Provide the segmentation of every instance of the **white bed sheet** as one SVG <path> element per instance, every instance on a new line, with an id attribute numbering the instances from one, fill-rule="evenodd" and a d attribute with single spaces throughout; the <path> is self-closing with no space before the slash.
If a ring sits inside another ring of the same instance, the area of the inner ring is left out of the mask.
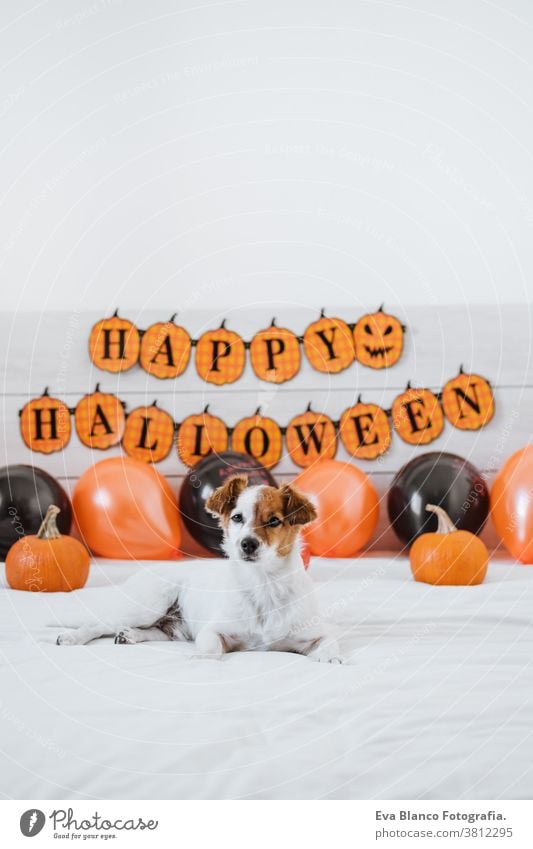
<path id="1" fill-rule="evenodd" d="M 504 562 L 491 564 L 486 584 L 475 588 L 435 588 L 412 582 L 406 559 L 373 557 L 354 560 L 314 560 L 311 567 L 325 614 L 336 626 L 348 666 L 321 665 L 295 655 L 272 653 L 233 654 L 220 661 L 189 660 L 190 647 L 173 642 L 122 647 L 104 639 L 85 647 L 58 647 L 53 643 L 60 628 L 48 628 L 66 597 L 6 590 L 3 575 L 0 593 L 0 793 L 6 798 L 335 798 L 533 798 L 533 569 Z M 140 565 L 107 562 L 93 567 L 90 585 L 122 581 Z"/>

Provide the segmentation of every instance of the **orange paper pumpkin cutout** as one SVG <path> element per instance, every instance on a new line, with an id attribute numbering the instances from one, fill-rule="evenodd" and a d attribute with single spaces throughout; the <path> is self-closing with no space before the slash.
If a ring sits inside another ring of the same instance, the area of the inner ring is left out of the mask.
<path id="1" fill-rule="evenodd" d="M 228 450 L 228 432 L 225 423 L 219 418 L 208 414 L 208 405 L 202 413 L 185 418 L 179 427 L 177 442 L 178 455 L 183 463 L 188 466 L 192 466 L 211 452 L 219 453 Z"/>
<path id="2" fill-rule="evenodd" d="M 273 419 L 261 416 L 258 411 L 253 417 L 244 418 L 237 423 L 233 430 L 232 439 L 232 449 L 237 452 L 246 454 L 257 460 L 266 468 L 271 468 L 279 462 L 282 451 L 282 435 L 280 427 Z"/>
<path id="3" fill-rule="evenodd" d="M 123 436 L 125 425 L 125 415 L 123 407 L 120 401 L 115 395 L 100 392 L 98 383 L 94 392 L 83 397 L 76 406 L 75 415 L 75 424 L 77 433 L 81 442 L 90 448 L 104 450 L 119 443 Z"/>
<path id="4" fill-rule="evenodd" d="M 201 336 L 196 345 L 196 367 L 199 375 L 204 381 L 220 385 L 234 382 L 240 378 L 244 369 L 246 356 L 244 342 L 238 334 L 225 328 L 224 320 L 219 328 L 205 333 Z"/>
<path id="5" fill-rule="evenodd" d="M 489 423 L 494 414 L 494 398 L 491 386 L 487 380 L 476 374 L 464 374 L 462 366 L 459 375 L 448 381 L 442 391 L 442 405 L 446 416 L 452 425 L 462 430 L 476 430 Z"/>
<path id="6" fill-rule="evenodd" d="M 296 335 L 291 331 L 285 328 L 278 328 L 273 320 L 271 326 L 255 334 L 250 344 L 250 357 L 253 369 L 257 377 L 268 382 L 279 384 L 292 379 L 299 372 L 301 360 L 300 344 Z"/>
<path id="7" fill-rule="evenodd" d="M 115 373 L 129 370 L 138 362 L 140 347 L 140 335 L 134 324 L 129 320 L 120 318 L 116 310 L 114 316 L 98 321 L 92 328 L 89 340 L 89 352 L 92 362 L 100 369 Z"/>
<path id="8" fill-rule="evenodd" d="M 155 377 L 162 379 L 174 378 L 182 374 L 188 365 L 191 349 L 191 339 L 187 331 L 182 327 L 174 324 L 175 315 L 167 322 L 161 322 L 151 325 L 144 333 L 141 341 L 140 358 L 140 363 L 144 370 Z"/>
<path id="9" fill-rule="evenodd" d="M 363 365 L 376 369 L 386 368 L 395 364 L 400 357 L 403 349 L 404 330 L 400 321 L 394 316 L 384 313 L 382 306 L 376 313 L 364 315 L 356 324 L 353 333 L 356 359 Z"/>
<path id="10" fill-rule="evenodd" d="M 311 411 L 309 406 L 306 412 L 293 418 L 286 427 L 286 439 L 287 449 L 292 459 L 298 466 L 305 467 L 309 466 L 320 459 L 331 459 L 335 456 L 337 447 L 335 426 L 332 420 L 324 414 Z"/>
<path id="11" fill-rule="evenodd" d="M 67 406 L 60 400 L 49 396 L 47 388 L 42 396 L 31 400 L 25 405 L 20 414 L 20 426 L 22 438 L 27 446 L 33 451 L 48 454 L 64 449 L 70 440 L 71 430 L 70 412 Z"/>
<path id="12" fill-rule="evenodd" d="M 355 357 L 353 336 L 349 327 L 343 320 L 336 318 L 325 318 L 323 310 L 320 318 L 308 326 L 303 337 L 304 350 L 309 361 L 316 370 L 326 373 L 337 373 L 350 366 Z"/>
<path id="13" fill-rule="evenodd" d="M 428 389 L 412 388 L 408 386 L 407 390 L 395 398 L 392 407 L 392 417 L 394 428 L 404 441 L 412 445 L 424 445 L 430 443 L 440 435 L 443 429 L 444 419 L 442 409 L 436 396 Z"/>
<path id="14" fill-rule="evenodd" d="M 168 456 L 174 440 L 174 421 L 168 413 L 158 408 L 155 400 L 151 406 L 135 408 L 127 417 L 122 444 L 127 454 L 135 459 L 150 463 L 158 463 Z"/>
<path id="15" fill-rule="evenodd" d="M 349 408 L 342 414 L 339 427 L 340 437 L 347 452 L 353 456 L 362 459 L 374 459 L 383 454 L 389 449 L 391 442 L 391 430 L 387 415 L 383 409 L 377 405 L 369 403 L 362 403 L 360 399 L 355 405 Z"/>

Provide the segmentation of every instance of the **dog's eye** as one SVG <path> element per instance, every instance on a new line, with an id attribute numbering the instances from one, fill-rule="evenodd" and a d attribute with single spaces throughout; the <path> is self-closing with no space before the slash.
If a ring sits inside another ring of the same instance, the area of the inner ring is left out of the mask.
<path id="1" fill-rule="evenodd" d="M 235 513 L 231 518 L 232 521 L 238 524 L 244 523 L 243 522 L 243 515 L 240 513 Z"/>
<path id="2" fill-rule="evenodd" d="M 279 526 L 282 524 L 280 520 L 280 519 L 275 516 L 272 516 L 267 522 L 267 527 L 274 528 Z"/>

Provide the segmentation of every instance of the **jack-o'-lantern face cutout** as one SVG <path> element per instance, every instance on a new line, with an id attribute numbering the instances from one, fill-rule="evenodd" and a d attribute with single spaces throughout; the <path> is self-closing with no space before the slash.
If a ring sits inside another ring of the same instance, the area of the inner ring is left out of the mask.
<path id="1" fill-rule="evenodd" d="M 228 447 L 228 433 L 225 423 L 219 418 L 208 414 L 207 406 L 203 413 L 186 417 L 179 427 L 177 445 L 178 454 L 182 462 L 188 466 L 192 466 L 211 452 L 220 453 L 226 451 Z"/>
<path id="2" fill-rule="evenodd" d="M 100 392 L 98 384 L 95 392 L 84 396 L 76 406 L 75 415 L 75 421 L 76 431 L 81 442 L 91 448 L 104 450 L 119 443 L 123 436 L 125 424 L 125 414 L 122 404 L 115 395 Z"/>
<path id="3" fill-rule="evenodd" d="M 155 401 L 151 406 L 135 408 L 127 417 L 122 444 L 124 449 L 129 456 L 147 463 L 156 463 L 162 461 L 170 452 L 174 439 L 174 423 L 172 417 L 166 412 L 158 408 Z"/>
<path id="4" fill-rule="evenodd" d="M 349 327 L 343 320 L 336 318 L 326 318 L 322 313 L 321 318 L 308 326 L 303 337 L 304 350 L 309 361 L 316 370 L 326 373 L 337 373 L 348 367 L 354 361 L 354 346 L 353 337 Z"/>
<path id="5" fill-rule="evenodd" d="M 280 427 L 273 419 L 256 414 L 255 416 L 242 419 L 234 427 L 232 437 L 232 449 L 237 452 L 246 454 L 254 458 L 266 468 L 271 468 L 279 462 L 282 451 L 282 435 Z"/>
<path id="6" fill-rule="evenodd" d="M 219 385 L 232 383 L 239 379 L 244 369 L 246 355 L 244 342 L 237 333 L 227 330 L 223 321 L 221 327 L 216 330 L 206 332 L 199 339 L 196 346 L 196 367 L 199 375 L 204 381 Z"/>
<path id="7" fill-rule="evenodd" d="M 20 425 L 22 438 L 27 446 L 33 451 L 48 454 L 64 449 L 70 440 L 71 430 L 70 412 L 67 406 L 60 400 L 49 396 L 47 388 L 42 396 L 30 401 L 25 405 L 20 414 Z"/>
<path id="8" fill-rule="evenodd" d="M 436 396 L 429 389 L 418 389 L 409 387 L 406 391 L 395 398 L 392 407 L 392 414 L 393 426 L 403 440 L 412 445 L 421 445 L 430 443 L 440 435 L 443 429 L 444 419 L 442 409 Z"/>
<path id="9" fill-rule="evenodd" d="M 337 447 L 335 426 L 332 420 L 324 414 L 312 412 L 309 408 L 306 412 L 293 418 L 286 427 L 286 439 L 287 449 L 293 461 L 300 467 L 307 467 L 319 459 L 331 459 L 335 456 Z"/>
<path id="10" fill-rule="evenodd" d="M 339 430 L 342 443 L 349 454 L 360 459 L 374 459 L 383 454 L 389 449 L 391 442 L 391 431 L 388 418 L 384 410 L 375 404 L 368 404 L 358 401 L 358 403 L 346 410 L 341 416 Z"/>
<path id="11" fill-rule="evenodd" d="M 356 359 L 363 365 L 376 369 L 386 368 L 395 364 L 400 357 L 403 349 L 404 330 L 402 325 L 396 317 L 385 313 L 381 309 L 375 313 L 363 316 L 355 326 L 353 334 Z"/>
<path id="12" fill-rule="evenodd" d="M 141 341 L 140 358 L 140 363 L 144 370 L 158 378 L 163 379 L 175 378 L 183 373 L 188 365 L 191 349 L 191 340 L 187 331 L 174 323 L 175 315 L 167 322 L 161 322 L 151 325 L 144 333 Z"/>
<path id="13" fill-rule="evenodd" d="M 250 357 L 253 369 L 257 377 L 268 382 L 279 384 L 292 379 L 299 372 L 301 361 L 300 345 L 296 335 L 291 331 L 285 328 L 278 328 L 273 321 L 270 327 L 258 332 L 250 342 Z"/>
<path id="14" fill-rule="evenodd" d="M 92 362 L 100 369 L 115 373 L 129 370 L 138 362 L 140 347 L 140 338 L 138 330 L 130 320 L 119 318 L 117 310 L 112 317 L 97 322 L 92 328 L 89 340 L 89 352 Z"/>
<path id="15" fill-rule="evenodd" d="M 442 391 L 442 405 L 446 416 L 452 425 L 462 430 L 476 430 L 487 424 L 492 418 L 494 414 L 494 397 L 490 384 L 482 377 L 476 374 L 466 374 L 461 370 L 458 376 L 448 381 Z"/>

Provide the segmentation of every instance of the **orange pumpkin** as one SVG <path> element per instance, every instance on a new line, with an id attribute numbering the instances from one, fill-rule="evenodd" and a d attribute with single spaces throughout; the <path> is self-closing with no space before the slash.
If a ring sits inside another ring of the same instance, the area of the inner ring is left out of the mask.
<path id="1" fill-rule="evenodd" d="M 355 325 L 353 333 L 356 359 L 363 365 L 376 369 L 386 368 L 395 364 L 400 357 L 403 349 L 404 328 L 397 318 L 384 312 L 382 306 L 376 313 L 364 315 Z"/>
<path id="2" fill-rule="evenodd" d="M 21 411 L 20 416 L 21 435 L 27 447 L 33 451 L 48 454 L 64 449 L 70 440 L 71 432 L 71 424 L 69 408 L 61 400 L 50 397 L 46 388 L 42 396 L 28 402 Z"/>
<path id="3" fill-rule="evenodd" d="M 492 418 L 494 414 L 494 399 L 492 390 L 488 381 L 476 374 L 465 374 L 462 367 L 458 376 L 448 381 L 442 391 L 441 399 L 445 415 L 453 426 L 465 430 L 476 430 L 487 424 Z"/>
<path id="4" fill-rule="evenodd" d="M 286 427 L 286 439 L 287 449 L 294 462 L 299 466 L 304 468 L 311 465 L 319 459 L 333 459 L 337 451 L 336 432 L 333 421 L 326 414 L 312 412 L 309 405 L 306 412 L 293 418 Z"/>
<path id="5" fill-rule="evenodd" d="M 192 466 L 211 452 L 219 453 L 228 450 L 228 432 L 225 423 L 219 418 L 208 414 L 208 404 L 202 413 L 185 418 L 179 427 L 177 442 L 178 455 L 183 463 L 188 466 Z"/>
<path id="6" fill-rule="evenodd" d="M 291 331 L 285 328 L 277 328 L 274 318 L 270 327 L 260 331 L 252 338 L 250 345 L 250 357 L 253 369 L 257 377 L 265 381 L 278 384 L 292 379 L 299 372 L 301 360 L 300 344 L 296 335 Z"/>
<path id="7" fill-rule="evenodd" d="M 387 451 L 391 443 L 391 432 L 388 417 L 384 410 L 375 404 L 363 404 L 359 396 L 358 403 L 347 409 L 341 416 L 339 427 L 340 437 L 347 452 L 353 456 L 362 459 L 374 459 Z"/>
<path id="8" fill-rule="evenodd" d="M 48 592 L 66 592 L 83 587 L 88 577 L 90 557 L 82 543 L 70 536 L 62 536 L 57 527 L 56 518 L 60 510 L 56 505 L 50 505 L 37 534 L 20 538 L 9 550 L 6 559 L 6 577 L 11 589 Z"/>
<path id="9" fill-rule="evenodd" d="M 238 334 L 225 328 L 225 320 L 219 328 L 205 333 L 201 336 L 196 345 L 196 367 L 199 375 L 204 381 L 220 385 L 234 382 L 240 378 L 244 369 L 246 355 L 244 342 Z"/>
<path id="10" fill-rule="evenodd" d="M 348 367 L 354 360 L 355 355 L 353 337 L 349 327 L 343 320 L 336 318 L 326 318 L 323 310 L 318 320 L 310 324 L 305 331 L 303 339 L 304 350 L 309 361 L 316 370 L 326 373 L 337 373 Z"/>
<path id="11" fill-rule="evenodd" d="M 78 402 L 75 412 L 75 424 L 78 437 L 83 444 L 91 448 L 104 450 L 119 443 L 123 436 L 125 425 L 125 415 L 123 407 L 120 401 L 115 395 L 100 392 L 98 383 L 95 392 L 87 395 Z"/>
<path id="12" fill-rule="evenodd" d="M 282 451 L 282 433 L 280 427 L 273 419 L 261 416 L 258 410 L 254 416 L 242 419 L 235 425 L 232 435 L 232 449 L 237 452 L 246 454 L 257 460 L 266 468 L 271 468 L 279 462 Z"/>
<path id="13" fill-rule="evenodd" d="M 151 406 L 136 408 L 127 416 L 122 444 L 124 449 L 129 456 L 148 463 L 157 463 L 166 458 L 171 450 L 174 439 L 174 421 L 170 415 L 157 407 L 157 403 L 155 400 Z"/>
<path id="14" fill-rule="evenodd" d="M 410 564 L 415 580 L 436 585 L 474 585 L 482 583 L 486 575 L 489 556 L 486 546 L 475 534 L 465 530 L 457 530 L 446 512 L 439 506 L 428 504 L 425 509 L 438 516 L 438 531 L 423 534 L 416 539 L 410 548 Z"/>
<path id="15" fill-rule="evenodd" d="M 169 321 L 156 323 L 150 326 L 142 336 L 140 352 L 140 365 L 150 374 L 161 379 L 175 378 L 183 373 L 188 365 L 191 349 L 191 339 L 188 332 L 182 327 L 174 324 L 175 314 Z"/>
<path id="16" fill-rule="evenodd" d="M 392 405 L 392 414 L 393 426 L 404 441 L 412 445 L 428 444 L 439 436 L 443 430 L 444 420 L 442 409 L 436 396 L 428 389 L 411 388 L 408 384 L 408 390 L 396 397 Z"/>
<path id="17" fill-rule="evenodd" d="M 138 362 L 140 347 L 140 335 L 134 324 L 130 320 L 119 318 L 117 309 L 112 317 L 98 321 L 93 327 L 89 339 L 89 352 L 92 362 L 100 369 L 115 373 L 129 370 Z"/>

